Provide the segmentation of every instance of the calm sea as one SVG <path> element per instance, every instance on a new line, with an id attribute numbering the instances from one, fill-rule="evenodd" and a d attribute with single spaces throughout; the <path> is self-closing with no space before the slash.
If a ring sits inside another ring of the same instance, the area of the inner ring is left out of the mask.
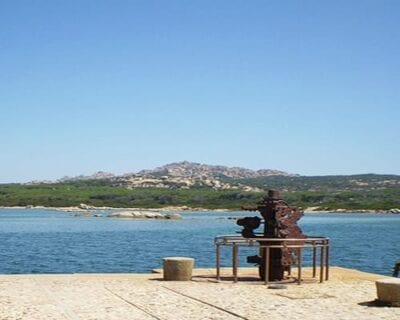
<path id="1" fill-rule="evenodd" d="M 214 236 L 234 233 L 240 229 L 230 217 L 249 216 L 249 213 L 237 212 L 225 212 L 183 213 L 183 220 L 178 221 L 168 220 L 130 220 L 105 218 L 84 218 L 74 217 L 69 214 L 50 210 L 26 209 L 0 209 L 0 273 L 5 274 L 34 273 L 105 273 L 148 272 L 154 268 L 160 268 L 163 256 L 188 256 L 196 258 L 196 267 L 215 267 Z M 331 265 L 353 268 L 369 272 L 389 275 L 395 262 L 400 259 L 400 215 L 366 214 L 310 214 L 302 218 L 300 224 L 305 234 L 312 236 L 327 236 L 332 240 Z M 223 265 L 230 265 L 230 250 L 224 250 L 223 255 Z M 248 266 L 245 256 L 254 252 L 242 252 L 240 266 Z"/>

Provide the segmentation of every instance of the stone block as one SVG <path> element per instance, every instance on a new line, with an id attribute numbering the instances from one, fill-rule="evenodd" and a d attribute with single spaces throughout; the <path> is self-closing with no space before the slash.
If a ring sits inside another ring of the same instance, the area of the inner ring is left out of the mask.
<path id="1" fill-rule="evenodd" d="M 192 276 L 192 271 L 194 264 L 194 259 L 186 257 L 167 257 L 163 259 L 163 274 L 164 280 L 171 281 L 187 281 L 191 280 Z"/>
<path id="2" fill-rule="evenodd" d="M 398 278 L 384 278 L 386 279 L 382 279 L 376 280 L 376 284 L 378 300 L 381 302 L 386 303 L 393 306 L 400 306 L 400 279 Z"/>

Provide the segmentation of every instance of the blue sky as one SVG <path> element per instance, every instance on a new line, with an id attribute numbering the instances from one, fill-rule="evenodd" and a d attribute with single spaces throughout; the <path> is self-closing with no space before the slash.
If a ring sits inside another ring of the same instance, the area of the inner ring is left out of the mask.
<path id="1" fill-rule="evenodd" d="M 101 170 L 117 173 L 131 172 L 183 160 L 256 169 L 269 168 L 307 175 L 374 173 L 400 174 L 399 126 L 400 112 L 400 0 L 352 1 L 238 1 L 232 0 L 194 1 L 124 1 L 54 0 L 42 1 L 0 0 L 0 182 L 25 181 L 36 179 L 52 179 L 67 175 L 89 174 Z"/>

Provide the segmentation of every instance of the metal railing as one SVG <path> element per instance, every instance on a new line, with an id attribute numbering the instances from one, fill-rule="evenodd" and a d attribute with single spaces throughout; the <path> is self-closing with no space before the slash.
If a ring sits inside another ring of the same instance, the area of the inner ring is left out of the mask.
<path id="1" fill-rule="evenodd" d="M 221 247 L 224 246 L 232 247 L 232 270 L 234 282 L 238 282 L 238 265 L 239 247 L 255 247 L 266 251 L 264 267 L 265 283 L 266 285 L 270 282 L 268 278 L 269 276 L 270 250 L 275 248 L 286 249 L 291 249 L 296 252 L 297 258 L 294 265 L 297 265 L 297 283 L 300 284 L 302 276 L 303 250 L 307 249 L 312 250 L 312 277 L 315 278 L 317 273 L 317 259 L 318 251 L 320 251 L 319 258 L 319 280 L 321 283 L 325 280 L 329 280 L 329 260 L 330 242 L 329 238 L 317 236 L 308 237 L 303 239 L 275 238 L 255 237 L 257 238 L 246 238 L 236 235 L 224 235 L 215 237 L 216 253 L 216 279 L 220 281 Z"/>

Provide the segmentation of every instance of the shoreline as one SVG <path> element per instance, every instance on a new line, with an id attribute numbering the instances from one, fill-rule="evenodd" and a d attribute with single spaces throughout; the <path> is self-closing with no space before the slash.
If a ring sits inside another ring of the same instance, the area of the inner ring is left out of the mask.
<path id="1" fill-rule="evenodd" d="M 222 212 L 239 211 L 243 210 L 221 209 L 213 209 L 199 208 L 195 208 L 184 206 L 171 206 L 159 208 L 151 208 L 129 207 L 110 207 L 104 206 L 100 207 L 85 205 L 79 205 L 81 206 L 59 207 L 33 206 L 0 206 L 0 209 L 30 209 L 37 210 L 35 209 L 47 210 L 51 210 L 67 212 L 82 212 L 102 210 L 115 210 L 138 211 L 154 211 L 167 212 L 171 211 L 198 212 Z"/>
<path id="2" fill-rule="evenodd" d="M 320 210 L 316 207 L 311 207 L 304 209 L 304 213 L 312 214 L 325 213 L 334 213 L 338 214 L 339 213 L 348 214 L 352 213 L 369 214 L 397 214 L 395 213 L 389 212 L 389 210 L 378 210 L 364 209 L 354 210 L 344 209 L 324 210 Z"/>
<path id="3" fill-rule="evenodd" d="M 35 210 L 39 209 L 44 210 L 51 210 L 63 212 L 83 212 L 103 210 L 111 211 L 114 210 L 140 211 L 171 212 L 243 212 L 248 212 L 244 210 L 226 209 L 195 208 L 184 206 L 171 206 L 159 208 L 121 207 L 110 207 L 104 206 L 100 207 L 83 204 L 78 206 L 60 207 L 32 206 L 33 205 L 24 206 L 0 206 L 0 209 L 31 209 Z M 318 210 L 318 207 L 309 207 L 304 209 L 304 214 L 323 214 L 327 213 L 332 214 L 339 214 L 337 213 L 346 214 L 399 214 L 396 212 L 390 212 L 390 210 L 372 210 L 368 209 L 352 210 L 345 209 L 323 210 Z"/>

